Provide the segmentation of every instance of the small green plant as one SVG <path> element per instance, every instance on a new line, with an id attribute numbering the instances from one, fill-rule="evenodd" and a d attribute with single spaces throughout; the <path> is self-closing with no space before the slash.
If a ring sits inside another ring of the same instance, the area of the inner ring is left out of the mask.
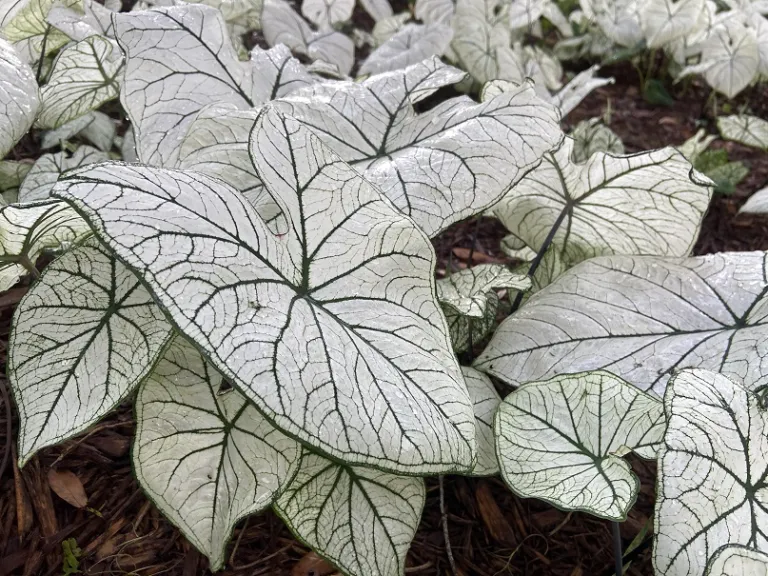
<path id="1" fill-rule="evenodd" d="M 62 566 L 63 576 L 69 576 L 81 573 L 79 566 L 79 562 L 82 552 L 74 538 L 70 538 L 62 541 L 62 546 L 63 562 Z"/>

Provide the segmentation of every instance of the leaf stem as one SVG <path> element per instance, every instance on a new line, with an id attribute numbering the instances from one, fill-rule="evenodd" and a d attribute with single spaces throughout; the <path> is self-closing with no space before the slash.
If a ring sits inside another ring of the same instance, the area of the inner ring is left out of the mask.
<path id="1" fill-rule="evenodd" d="M 51 30 L 51 26 L 52 25 L 48 24 L 44 33 L 42 42 L 41 47 L 41 52 L 40 59 L 38 63 L 37 75 L 37 80 L 38 84 L 42 84 L 42 71 L 45 58 L 47 41 Z"/>
<path id="2" fill-rule="evenodd" d="M 19 256 L 19 262 L 27 271 L 30 274 L 36 279 L 40 279 L 40 273 L 34 264 L 29 258 L 26 254 Z"/>
<path id="3" fill-rule="evenodd" d="M 617 522 L 612 522 L 613 542 L 613 550 L 615 565 L 615 576 L 623 576 L 623 555 L 620 531 L 620 524 Z"/>
<path id="4" fill-rule="evenodd" d="M 559 228 L 570 210 L 570 206 L 565 206 L 547 235 L 530 266 L 527 275 L 532 278 L 539 266 L 551 244 Z M 519 291 L 512 305 L 510 314 L 516 312 L 521 305 L 524 293 Z"/>
<path id="5" fill-rule="evenodd" d="M 439 495 L 441 518 L 441 523 L 443 532 L 445 548 L 452 574 L 454 576 L 458 575 L 450 541 L 450 537 L 448 529 L 447 518 L 447 514 L 445 505 L 444 488 L 444 475 L 438 475 L 439 489 Z"/>

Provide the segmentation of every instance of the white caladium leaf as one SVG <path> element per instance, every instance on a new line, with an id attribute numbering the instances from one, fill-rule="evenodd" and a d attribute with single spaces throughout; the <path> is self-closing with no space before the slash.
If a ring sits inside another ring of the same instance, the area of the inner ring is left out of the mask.
<path id="1" fill-rule="evenodd" d="M 687 140 L 682 144 L 676 147 L 679 152 L 691 163 L 695 163 L 698 158 L 709 146 L 717 137 L 714 135 L 707 135 L 705 129 L 699 129 L 696 134 Z"/>
<path id="2" fill-rule="evenodd" d="M 130 125 L 124 134 L 120 148 L 121 154 L 123 161 L 133 163 L 139 161 L 136 153 L 134 136 L 132 127 Z"/>
<path id="3" fill-rule="evenodd" d="M 47 267 L 41 278 L 23 298 L 18 307 L 10 340 L 9 379 L 20 415 L 19 460 L 24 463 L 38 450 L 71 437 L 93 424 L 123 400 L 150 371 L 172 333 L 172 328 L 136 276 L 117 260 L 92 236 L 81 245 L 67 252 Z"/>
<path id="4" fill-rule="evenodd" d="M 338 566 L 346 574 L 353 576 L 401 576 L 404 572 L 406 554 L 419 524 L 426 497 L 423 478 L 397 476 L 372 469 L 339 465 L 305 450 L 297 475 L 274 505 L 276 511 L 296 537 Z"/>
<path id="5" fill-rule="evenodd" d="M 190 343 L 177 336 L 150 375 L 141 386 L 136 401 L 137 426 L 132 456 L 138 482 L 167 519 L 171 520 L 197 548 L 207 556 L 213 571 L 222 569 L 226 556 L 226 545 L 237 522 L 246 516 L 267 508 L 297 473 L 301 450 L 300 445 L 276 429 L 236 390 L 221 392 L 222 378 Z"/>
<path id="6" fill-rule="evenodd" d="M 623 143 L 616 133 L 603 123 L 601 118 L 592 118 L 581 122 L 574 127 L 570 135 L 573 140 L 573 145 L 571 161 L 575 163 L 585 163 L 595 152 L 603 152 L 613 155 L 621 155 L 625 152 Z"/>
<path id="7" fill-rule="evenodd" d="M 653 561 L 656 574 L 660 576 L 703 575 L 708 563 L 721 546 L 736 544 L 764 550 L 768 545 L 768 486 L 768 461 L 765 457 L 768 447 L 768 416 L 759 399 L 746 389 L 723 375 L 703 370 L 687 370 L 679 373 L 671 380 L 664 398 L 664 406 L 668 421 L 659 458 L 654 534 L 655 538 Z"/>
<path id="8" fill-rule="evenodd" d="M 110 8 L 107 2 L 103 5 L 93 0 L 82 0 L 82 7 L 84 14 L 79 12 L 80 5 L 77 11 L 60 4 L 55 4 L 48 14 L 47 22 L 64 33 L 75 42 L 79 42 L 93 35 L 98 35 L 109 38 L 114 38 L 114 30 L 112 22 L 112 14 L 121 10 L 119 4 L 116 10 Z"/>
<path id="9" fill-rule="evenodd" d="M 469 316 L 461 313 L 449 305 L 443 304 L 442 309 L 448 324 L 451 341 L 454 350 L 457 354 L 467 350 L 483 340 L 489 335 L 496 325 L 499 297 L 495 292 L 487 292 L 484 315 L 480 318 Z"/>
<path id="10" fill-rule="evenodd" d="M 717 550 L 708 563 L 704 576 L 764 576 L 768 574 L 768 554 L 755 549 L 740 545 L 726 545 Z"/>
<path id="11" fill-rule="evenodd" d="M 710 199 L 712 191 L 707 178 L 695 175 L 689 162 L 678 152 L 671 148 L 625 156 L 613 156 L 597 152 L 584 164 L 572 163 L 573 139 L 567 138 L 559 150 L 545 154 L 541 164 L 521 180 L 519 184 L 492 209 L 493 215 L 499 218 L 507 229 L 537 252 L 548 237 L 560 251 L 563 261 L 570 265 L 594 256 L 613 253 L 676 256 L 688 255 L 697 238 L 701 221 Z"/>
<path id="12" fill-rule="evenodd" d="M 409 23 L 401 29 L 373 52 L 370 55 L 360 67 L 359 74 L 375 74 L 402 69 L 432 57 L 443 55 L 450 45 L 453 35 L 453 31 L 449 26 L 442 24 L 424 25 Z"/>
<path id="13" fill-rule="evenodd" d="M 259 175 L 289 221 L 289 231 L 276 239 L 240 193 L 220 180 L 200 175 L 113 163 L 78 172 L 57 185 L 55 195 L 69 199 L 92 222 L 98 235 L 127 263 L 138 270 L 180 331 L 204 350 L 214 364 L 280 428 L 332 456 L 351 462 L 416 473 L 469 469 L 474 462 L 474 428 L 471 404 L 449 342 L 446 325 L 434 296 L 434 253 L 429 240 L 356 172 L 342 162 L 302 125 L 267 108 L 253 130 L 252 156 Z"/>
<path id="14" fill-rule="evenodd" d="M 457 0 L 454 15 L 451 22 L 454 30 L 454 37 L 452 47 L 462 68 L 468 71 L 478 84 L 482 84 L 495 79 L 504 79 L 503 71 L 513 57 L 511 53 L 511 34 L 507 22 L 499 21 L 489 9 L 497 6 L 496 2 L 486 2 L 482 0 Z"/>
<path id="15" fill-rule="evenodd" d="M 741 207 L 740 212 L 747 213 L 768 213 L 768 186 L 756 192 L 748 198 L 747 202 Z"/>
<path id="16" fill-rule="evenodd" d="M 477 104 L 466 98 L 448 100 L 423 114 L 416 114 L 413 104 L 443 86 L 452 84 L 463 78 L 463 73 L 432 59 L 400 71 L 375 76 L 361 83 L 320 84 L 295 93 L 279 102 L 280 108 L 310 127 L 339 155 L 358 169 L 401 210 L 412 218 L 428 235 L 433 236 L 451 224 L 477 213 L 495 202 L 529 170 L 539 162 L 542 154 L 558 144 L 562 136 L 556 111 L 537 98 L 529 86 L 520 87 L 482 104 Z"/>
<path id="17" fill-rule="evenodd" d="M 94 119 L 94 111 L 85 115 L 75 119 L 67 123 L 56 129 L 52 130 L 44 131 L 42 135 L 41 149 L 45 150 L 57 146 L 66 147 L 64 143 L 77 135 L 89 125 Z"/>
<path id="18" fill-rule="evenodd" d="M 48 83 L 41 89 L 41 110 L 37 120 L 37 126 L 44 128 L 56 128 L 97 108 L 104 103 L 117 97 L 119 90 L 119 73 L 122 68 L 122 56 L 112 41 L 100 36 L 95 35 L 62 50 L 54 62 Z"/>
<path id="19" fill-rule="evenodd" d="M 595 77 L 596 72 L 600 69 L 597 65 L 579 73 L 555 94 L 550 96 L 539 90 L 539 95 L 549 101 L 559 109 L 561 116 L 565 116 L 578 106 L 590 92 L 602 86 L 614 83 L 614 79 Z M 506 80 L 494 80 L 485 84 L 481 91 L 480 98 L 483 102 L 492 99 L 500 94 L 517 89 L 517 83 Z"/>
<path id="20" fill-rule="evenodd" d="M 642 4 L 639 12 L 641 25 L 647 44 L 649 48 L 662 48 L 673 41 L 688 35 L 696 28 L 701 14 L 705 8 L 705 0 L 645 0 Z"/>
<path id="21" fill-rule="evenodd" d="M 181 148 L 178 161 L 179 168 L 192 170 L 221 179 L 239 190 L 246 198 L 275 234 L 284 234 L 287 230 L 288 225 L 278 205 L 264 187 L 256 173 L 248 147 L 248 142 L 251 130 L 259 114 L 259 110 L 239 110 L 235 108 L 212 105 L 200 111 L 190 126 Z"/>
<path id="22" fill-rule="evenodd" d="M 531 281 L 526 275 L 513 272 L 505 266 L 497 264 L 482 264 L 451 274 L 446 278 L 437 281 L 437 292 L 438 300 L 443 304 L 449 306 L 463 315 L 479 318 L 485 316 L 487 301 L 487 294 L 495 289 L 527 290 L 531 285 Z"/>
<path id="23" fill-rule="evenodd" d="M 0 30 L 9 22 L 14 18 L 17 13 L 21 10 L 28 1 L 29 0 L 0 0 Z"/>
<path id="24" fill-rule="evenodd" d="M 92 120 L 87 126 L 80 131 L 79 135 L 93 144 L 103 152 L 107 152 L 111 150 L 116 138 L 116 122 L 105 113 L 98 111 L 91 112 Z"/>
<path id="25" fill-rule="evenodd" d="M 284 44 L 296 53 L 305 55 L 314 60 L 321 60 L 337 66 L 341 74 L 348 75 L 354 64 L 354 43 L 349 37 L 332 29 L 328 30 L 313 31 L 309 24 L 301 18 L 285 0 L 265 0 L 261 20 L 265 39 L 270 46 Z"/>
<path id="26" fill-rule="evenodd" d="M 619 45 L 627 47 L 634 47 L 644 40 L 644 35 L 641 28 L 638 1 L 634 0 L 580 0 L 580 4 L 588 18 L 593 19 L 608 38 Z"/>
<path id="27" fill-rule="evenodd" d="M 478 457 L 476 466 L 471 472 L 470 476 L 491 476 L 499 473 L 499 467 L 497 459 L 493 427 L 494 415 L 502 400 L 491 381 L 486 375 L 471 367 L 462 367 L 462 371 L 469 394 L 472 399 L 476 422 L 476 436 Z"/>
<path id="28" fill-rule="evenodd" d="M 83 238 L 91 233 L 90 228 L 84 220 L 64 202 L 56 201 L 43 201 L 20 206 L 7 206 L 0 209 L 0 292 L 10 288 L 23 276 L 28 273 L 36 273 L 34 264 L 44 249 L 57 250 Z"/>
<path id="29" fill-rule="evenodd" d="M 732 17 L 726 20 L 716 27 L 705 41 L 701 43 L 701 63 L 687 67 L 681 72 L 680 77 L 692 74 L 702 74 L 709 85 L 729 98 L 733 98 L 751 83 L 758 72 L 760 61 L 755 31 Z"/>
<path id="30" fill-rule="evenodd" d="M 547 0 L 512 0 L 509 4 L 508 17 L 509 25 L 511 29 L 524 28 L 529 28 L 538 22 L 543 13 L 544 7 Z"/>
<path id="31" fill-rule="evenodd" d="M 0 194 L 2 198 L 0 201 L 0 206 L 12 203 L 16 203 L 18 194 L 18 189 L 33 165 L 27 162 L 8 161 L 0 161 Z"/>
<path id="32" fill-rule="evenodd" d="M 454 0 L 416 0 L 414 7 L 414 16 L 418 19 L 428 24 L 450 24 L 455 11 L 456 6 Z"/>
<path id="33" fill-rule="evenodd" d="M 614 78 L 608 78 L 594 77 L 600 66 L 594 66 L 579 73 L 552 97 L 552 103 L 559 108 L 562 116 L 566 116 L 582 102 L 586 96 L 599 87 L 614 83 Z"/>
<path id="34" fill-rule="evenodd" d="M 32 63 L 62 47 L 69 39 L 65 34 L 56 29 L 47 22 L 47 17 L 54 4 L 70 8 L 78 6 L 82 0 L 28 0 L 15 14 L 13 18 L 7 21 L 1 31 L 4 38 L 12 43 L 26 62 Z"/>
<path id="35" fill-rule="evenodd" d="M 499 407 L 494 420 L 497 451 L 502 477 L 516 495 L 541 499 L 561 509 L 583 511 L 612 521 L 623 521 L 636 499 L 640 482 L 623 456 L 631 451 L 645 458 L 654 458 L 664 433 L 665 422 L 662 402 L 607 372 L 598 371 L 557 377 L 547 381 L 526 384 L 506 397 Z"/>
<path id="36" fill-rule="evenodd" d="M 722 138 L 738 142 L 745 145 L 768 150 L 768 121 L 758 117 L 744 114 L 746 115 L 741 115 L 719 116 L 717 119 L 717 126 Z"/>
<path id="37" fill-rule="evenodd" d="M 312 23 L 322 29 L 331 29 L 334 25 L 343 23 L 350 20 L 355 4 L 355 0 L 303 0 L 301 6 L 301 11 L 304 17 Z"/>
<path id="38" fill-rule="evenodd" d="M 384 44 L 406 25 L 411 19 L 411 12 L 402 12 L 381 20 L 377 21 L 371 33 L 371 37 L 373 41 L 373 46 L 380 46 Z"/>
<path id="39" fill-rule="evenodd" d="M 37 83 L 35 75 L 29 66 L 23 62 L 10 44 L 0 37 L 0 159 L 2 159 L 27 132 L 32 126 L 39 107 L 39 96 Z"/>
<path id="40" fill-rule="evenodd" d="M 284 48 L 254 52 L 250 62 L 239 61 L 226 31 L 226 25 L 219 11 L 201 5 L 184 5 L 151 11 L 115 15 L 116 35 L 121 48 L 127 53 L 121 100 L 133 124 L 139 159 L 144 163 L 174 167 L 182 139 L 195 114 L 208 104 L 231 104 L 241 109 L 249 109 L 313 81 Z"/>
<path id="41" fill-rule="evenodd" d="M 549 378 L 558 374 L 604 369 L 614 373 L 642 389 L 662 395 L 670 376 L 677 369 L 695 367 L 715 370 L 738 377 L 750 388 L 755 389 L 768 384 L 768 368 L 764 344 L 768 330 L 768 269 L 765 252 L 727 253 L 684 259 L 618 256 L 593 259 L 572 268 L 552 284 L 531 297 L 526 305 L 503 322 L 474 366 L 513 385 Z"/>
<path id="42" fill-rule="evenodd" d="M 53 154 L 44 154 L 37 159 L 24 180 L 19 190 L 18 201 L 22 203 L 48 199 L 55 184 L 65 172 L 91 164 L 109 160 L 108 155 L 98 150 L 88 146 L 81 146 L 69 158 L 65 152 Z"/>
<path id="43" fill-rule="evenodd" d="M 392 8 L 388 0 L 360 0 L 360 4 L 367 13 L 377 22 L 385 18 L 391 17 L 393 14 Z"/>

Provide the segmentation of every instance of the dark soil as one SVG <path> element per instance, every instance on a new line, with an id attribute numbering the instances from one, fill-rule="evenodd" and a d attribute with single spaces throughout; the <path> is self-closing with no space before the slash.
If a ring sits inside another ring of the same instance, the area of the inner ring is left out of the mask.
<path id="1" fill-rule="evenodd" d="M 62 541 L 73 537 L 82 551 L 79 568 L 86 574 L 123 574 L 191 576 L 208 574 L 207 563 L 143 495 L 132 476 L 129 451 L 133 428 L 130 403 L 123 405 L 88 434 L 44 451 L 19 472 L 15 462 L 16 415 L 7 399 L 7 383 L 1 378 L 0 456 L 6 455 L 0 468 L 0 575 L 57 575 L 62 573 Z M 478 480 L 449 476 L 445 481 L 447 516 L 452 551 L 460 574 L 471 576 L 526 575 L 599 576 L 613 573 L 611 524 L 584 514 L 562 512 L 540 502 L 517 498 L 497 479 Z M 599 90 L 566 120 L 570 123 L 601 114 L 610 99 L 612 112 L 611 125 L 631 151 L 681 143 L 702 126 L 715 133 L 712 119 L 703 107 L 708 93 L 696 84 L 670 108 L 651 107 L 641 100 L 632 75 L 619 68 L 619 83 Z M 267 513 L 244 520 L 234 532 L 227 569 L 220 574 L 228 576 L 319 576 L 335 573 L 296 542 L 273 514 Z M 719 142 L 715 145 L 727 147 L 732 160 L 742 160 L 752 168 L 749 176 L 731 197 L 715 197 L 695 252 L 704 253 L 726 250 L 768 250 L 768 217 L 736 214 L 746 198 L 768 182 L 768 154 L 740 146 Z M 473 262 L 506 261 L 498 248 L 505 229 L 491 219 L 456 224 L 435 241 L 442 268 L 467 265 L 471 251 Z M 437 482 L 431 479 L 423 519 L 409 555 L 406 573 L 410 575 L 450 575 L 441 523 Z M 643 531 L 653 512 L 655 466 L 650 463 L 632 461 L 641 482 L 640 498 L 620 530 L 625 548 Z M 88 498 L 88 508 L 79 510 L 51 492 L 47 473 L 53 468 L 72 471 L 82 483 Z M 23 284 L 0 296 L 0 364 L 4 364 L 12 310 L 26 289 Z M 637 576 L 652 575 L 648 538 L 627 572 Z M 767 116 L 759 107 L 768 101 L 766 91 L 751 91 L 743 102 L 757 113 Z"/>

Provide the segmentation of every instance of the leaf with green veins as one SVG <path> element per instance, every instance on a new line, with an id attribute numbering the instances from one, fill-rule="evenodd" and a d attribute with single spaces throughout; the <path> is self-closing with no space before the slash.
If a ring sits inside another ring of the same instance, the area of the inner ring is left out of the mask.
<path id="1" fill-rule="evenodd" d="M 25 203 L 48 199 L 55 184 L 66 172 L 84 166 L 108 160 L 108 155 L 90 146 L 80 146 L 69 158 L 64 151 L 54 154 L 45 154 L 39 157 L 31 168 L 19 189 L 18 202 Z"/>
<path id="2" fill-rule="evenodd" d="M 375 74 L 402 69 L 434 56 L 442 56 L 449 46 L 454 33 L 449 26 L 440 24 L 424 25 L 410 23 L 405 25 L 390 38 L 374 50 L 362 64 L 359 71 L 359 75 L 368 74 Z"/>
<path id="3" fill-rule="evenodd" d="M 56 58 L 48 81 L 41 91 L 41 110 L 36 121 L 38 126 L 44 128 L 57 128 L 95 109 L 118 96 L 119 90 L 119 74 L 123 66 L 121 54 L 112 41 L 100 36 L 91 36 L 86 39 L 62 50 Z"/>
<path id="4" fill-rule="evenodd" d="M 491 381 L 486 375 L 471 367 L 462 367 L 462 371 L 469 394 L 472 400 L 476 423 L 477 463 L 469 476 L 492 476 L 499 473 L 499 466 L 497 461 L 493 426 L 493 418 L 502 400 Z"/>
<path id="5" fill-rule="evenodd" d="M 418 477 L 398 476 L 368 468 L 339 465 L 306 451 L 302 457 L 297 475 L 274 505 L 274 510 L 299 539 L 335 564 L 350 576 L 400 576 L 404 573 L 406 553 L 415 534 L 426 498 L 424 480 Z"/>
<path id="6" fill-rule="evenodd" d="M 583 262 L 531 297 L 526 304 L 501 324 L 490 343 L 475 363 L 475 367 L 516 387 L 532 380 L 543 380 L 559 374 L 601 369 L 609 371 L 645 390 L 662 396 L 671 375 L 678 369 L 696 367 L 720 371 L 742 379 L 749 388 L 758 389 L 768 384 L 768 364 L 763 343 L 768 335 L 768 264 L 765 252 L 732 252 L 692 258 L 666 258 L 631 256 L 614 256 L 597 258 Z"/>
<path id="7" fill-rule="evenodd" d="M 25 274 L 37 274 L 34 264 L 44 249 L 56 250 L 74 243 L 90 234 L 91 230 L 87 223 L 71 208 L 64 202 L 51 200 L 16 206 L 8 206 L 0 208 L 0 292 L 9 289 Z"/>
<path id="8" fill-rule="evenodd" d="M 601 118 L 592 118 L 581 122 L 574 127 L 570 134 L 574 141 L 571 160 L 575 163 L 585 163 L 595 152 L 604 152 L 613 155 L 620 155 L 625 153 L 624 146 L 621 140 L 609 127 L 602 123 Z"/>
<path id="9" fill-rule="evenodd" d="M 661 402 L 609 373 L 599 371 L 559 376 L 548 381 L 525 384 L 502 401 L 494 419 L 497 453 L 503 479 L 518 496 L 543 500 L 563 510 L 584 511 L 605 519 L 623 521 L 637 497 L 640 482 L 621 455 L 631 450 L 643 458 L 654 459 L 664 432 L 665 421 Z"/>
<path id="10" fill-rule="evenodd" d="M 735 141 L 745 145 L 768 150 L 768 121 L 758 117 L 749 115 L 732 115 L 730 116 L 721 116 L 717 118 L 717 126 L 723 139 Z"/>
<path id="11" fill-rule="evenodd" d="M 716 551 L 708 563 L 704 576 L 763 576 L 768 573 L 768 554 L 753 548 L 736 544 L 724 546 Z"/>
<path id="12" fill-rule="evenodd" d="M 10 20 L 5 23 L 1 31 L 4 38 L 13 43 L 16 48 L 23 56 L 27 62 L 32 63 L 64 46 L 69 40 L 65 34 L 54 28 L 47 21 L 47 17 L 54 4 L 69 8 L 79 8 L 82 0 L 29 0 Z"/>
<path id="13" fill-rule="evenodd" d="M 286 235 L 275 237 L 240 193 L 220 180 L 196 174 L 110 162 L 76 172 L 58 183 L 54 195 L 68 199 L 93 223 L 96 233 L 120 258 L 139 273 L 177 328 L 206 352 L 212 363 L 281 429 L 333 457 L 397 472 L 424 473 L 465 470 L 475 464 L 474 415 L 434 292 L 434 251 L 427 237 L 359 175 L 298 122 L 266 106 L 252 132 L 251 153 L 258 175 L 290 223 Z"/>
<path id="14" fill-rule="evenodd" d="M 10 340 L 8 375 L 20 416 L 19 447 L 20 462 L 24 463 L 41 448 L 63 441 L 86 429 L 104 416 L 129 394 L 149 372 L 172 334 L 172 329 L 136 276 L 116 260 L 95 238 L 91 237 L 81 245 L 67 252 L 47 267 L 41 278 L 19 303 Z"/>
<path id="15" fill-rule="evenodd" d="M 729 98 L 733 98 L 748 86 L 757 74 L 759 67 L 759 52 L 755 30 L 745 26 L 736 18 L 729 18 L 722 21 L 700 44 L 701 54 L 701 62 L 683 69 L 678 78 L 693 74 L 702 74 L 709 85 Z"/>
<path id="16" fill-rule="evenodd" d="M 401 210 L 413 219 L 428 235 L 433 236 L 453 223 L 480 212 L 495 202 L 539 162 L 542 154 L 558 145 L 562 137 L 557 112 L 540 100 L 529 86 L 518 87 L 480 105 L 466 98 L 448 99 L 424 114 L 417 114 L 413 106 L 441 87 L 453 84 L 464 77 L 464 73 L 433 58 L 403 70 L 374 76 L 360 83 L 321 84 L 295 92 L 276 103 L 280 108 L 314 130 L 320 138 L 345 160 L 357 168 Z"/>
<path id="17" fill-rule="evenodd" d="M 437 281 L 437 296 L 441 304 L 449 306 L 463 315 L 479 318 L 485 317 L 487 301 L 487 294 L 495 289 L 527 290 L 531 285 L 530 279 L 523 274 L 513 272 L 505 266 L 497 264 L 481 264 L 451 274 L 446 278 Z"/>
<path id="18" fill-rule="evenodd" d="M 34 73 L 27 64 L 23 62 L 13 47 L 0 37 L 0 159 L 2 159 L 27 132 L 31 128 L 39 107 L 39 96 L 37 84 Z"/>
<path id="19" fill-rule="evenodd" d="M 492 214 L 501 220 L 507 229 L 537 252 L 548 240 L 560 251 L 562 260 L 569 266 L 591 257 L 606 254 L 656 254 L 666 256 L 683 256 L 689 253 L 697 238 L 702 218 L 711 198 L 711 182 L 692 171 L 690 164 L 673 147 L 625 156 L 612 156 L 598 151 L 584 164 L 572 163 L 573 140 L 567 138 L 559 150 L 545 154 L 543 161 L 492 209 Z"/>
<path id="20" fill-rule="evenodd" d="M 768 462 L 765 457 L 768 447 L 768 416 L 757 396 L 724 375 L 704 370 L 684 370 L 673 377 L 664 396 L 664 408 L 669 420 L 659 458 L 654 532 L 655 536 L 653 560 L 655 574 L 666 576 L 716 574 L 720 576 L 724 572 L 706 571 L 708 564 L 729 564 L 728 557 L 717 559 L 717 550 L 726 545 L 740 545 L 760 550 L 768 547 L 768 516 L 766 479 L 768 475 Z M 743 566 L 747 558 L 732 557 L 732 565 Z"/>
<path id="21" fill-rule="evenodd" d="M 197 350 L 180 336 L 176 336 L 155 368 L 141 386 L 136 401 L 137 428 L 132 455 L 134 467 L 140 485 L 163 514 L 208 558 L 213 571 L 222 569 L 226 556 L 226 546 L 235 525 L 243 518 L 268 507 L 296 474 L 301 452 L 300 445 L 277 430 L 236 390 L 220 391 L 223 379 L 203 358 Z"/>
<path id="22" fill-rule="evenodd" d="M 209 104 L 231 104 L 240 109 L 250 109 L 314 81 L 285 48 L 278 47 L 268 51 L 255 50 L 249 62 L 240 62 L 228 36 L 226 24 L 217 10 L 197 3 L 142 12 L 114 14 L 116 39 L 126 55 L 121 101 L 132 122 L 139 160 L 157 166 L 175 167 L 181 141 L 196 113 Z"/>

